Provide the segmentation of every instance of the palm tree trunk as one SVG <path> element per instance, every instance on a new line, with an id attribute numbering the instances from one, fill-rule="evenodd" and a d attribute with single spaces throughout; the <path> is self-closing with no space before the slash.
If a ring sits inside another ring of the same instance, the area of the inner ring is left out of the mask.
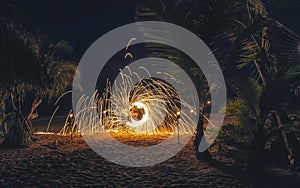
<path id="1" fill-rule="evenodd" d="M 287 157 L 289 162 L 290 170 L 295 169 L 295 159 L 292 149 L 289 144 L 287 136 L 285 132 L 282 132 L 283 139 L 285 147 L 288 153 L 288 157 Z M 278 111 L 275 110 L 275 117 L 278 125 L 278 129 L 279 128 L 283 127 L 281 119 L 279 114 Z"/>
<path id="2" fill-rule="evenodd" d="M 194 143 L 196 154 L 198 160 L 210 160 L 211 158 L 211 156 L 208 150 L 202 151 L 204 152 L 199 151 L 199 147 L 204 135 L 204 114 L 206 110 L 206 105 L 209 98 L 207 97 L 206 97 L 202 111 L 201 109 L 199 110 L 203 112 L 202 113 L 199 118 L 199 122 L 198 120 L 196 135 Z"/>
<path id="3" fill-rule="evenodd" d="M 1 145 L 3 147 L 13 148 L 16 147 L 27 147 L 30 141 L 29 136 L 26 131 L 25 128 L 24 122 L 18 113 L 18 112 L 15 111 L 16 117 L 15 121 L 11 123 L 7 134 L 5 138 L 5 139 Z"/>
<path id="4" fill-rule="evenodd" d="M 211 156 L 208 150 L 202 151 L 198 150 L 200 149 L 199 147 L 204 135 L 204 115 L 207 109 L 207 105 L 209 100 L 209 96 L 206 96 L 203 104 L 202 110 L 200 107 L 200 113 L 199 120 L 197 125 L 197 129 L 196 136 L 194 143 L 197 158 L 200 162 L 200 160 L 210 160 L 211 158 Z"/>
<path id="5" fill-rule="evenodd" d="M 194 141 L 194 145 L 196 153 L 196 156 L 198 160 L 207 160 L 211 159 L 211 156 L 208 150 L 203 151 L 205 152 L 200 152 L 199 149 L 200 144 L 202 139 L 204 135 L 203 128 L 203 123 L 204 125 L 203 119 L 200 119 L 197 126 L 196 136 Z"/>
<path id="6" fill-rule="evenodd" d="M 284 143 L 289 154 L 292 155 L 294 155 L 291 153 L 293 153 L 289 146 L 288 139 L 287 140 L 287 136 L 284 131 L 283 133 L 282 131 L 282 135 L 283 137 Z M 282 124 L 279 114 L 276 110 L 275 113 L 275 115 L 278 126 L 278 128 L 282 128 L 283 127 Z"/>
<path id="7" fill-rule="evenodd" d="M 13 148 L 16 147 L 26 147 L 30 144 L 31 140 L 32 142 L 30 133 L 27 128 L 25 122 L 26 122 L 24 117 L 22 113 L 21 102 L 21 98 L 19 97 L 15 97 L 12 93 L 11 96 L 11 100 L 15 117 L 15 121 L 11 122 L 8 132 L 4 140 L 1 145 L 3 147 Z"/>
<path id="8" fill-rule="evenodd" d="M 7 118 L 6 109 L 6 105 L 5 103 L 6 97 L 2 97 L 1 104 L 1 109 L 3 121 L 2 119 L 3 132 L 5 136 L 8 132 L 7 125 Z"/>
<path id="9" fill-rule="evenodd" d="M 249 154 L 248 152 L 247 167 L 247 171 L 253 174 L 261 174 L 265 172 L 266 167 L 266 163 L 267 159 L 265 147 L 265 140 L 264 127 L 260 125 L 258 125 L 257 128 L 257 130 L 254 135 L 254 140 L 250 147 Z"/>

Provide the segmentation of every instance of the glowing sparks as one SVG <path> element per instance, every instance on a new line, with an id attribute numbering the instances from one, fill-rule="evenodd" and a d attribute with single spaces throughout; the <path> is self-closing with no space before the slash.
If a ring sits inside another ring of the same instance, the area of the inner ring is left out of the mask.
<path id="1" fill-rule="evenodd" d="M 132 42 L 136 40 L 136 38 L 131 38 L 127 44 L 126 47 L 126 51 L 127 51 Z M 126 59 L 128 57 L 133 58 L 133 55 L 132 54 L 128 52 L 128 53 L 125 54 L 124 59 Z"/>
<path id="2" fill-rule="evenodd" d="M 171 85 L 166 82 L 152 78 L 144 78 L 140 79 L 139 75 L 127 67 L 125 69 L 121 70 L 119 76 L 120 80 L 115 79 L 114 83 L 107 81 L 107 85 L 104 91 L 100 96 L 97 90 L 92 97 L 82 96 L 77 105 L 76 114 L 74 114 L 77 121 L 76 123 L 82 134 L 95 134 L 103 132 L 112 132 L 129 131 L 138 134 L 159 134 L 163 132 L 173 133 L 177 130 L 181 133 L 189 133 L 193 132 L 193 125 L 195 125 L 196 114 L 191 112 L 187 114 L 180 110 L 182 108 L 189 108 L 194 112 L 197 110 L 180 99 L 176 91 Z M 136 84 L 131 78 L 135 76 L 141 80 Z M 98 114 L 91 113 L 90 109 L 98 109 Z M 178 119 L 180 118 L 181 123 L 179 129 L 178 128 L 179 124 Z M 141 70 L 145 70 L 142 66 Z"/>
<path id="3" fill-rule="evenodd" d="M 126 51 L 127 51 L 131 43 L 137 39 L 135 38 L 131 38 L 127 44 L 126 47 Z"/>
<path id="4" fill-rule="evenodd" d="M 108 132 L 118 132 L 123 131 L 138 134 L 159 134 L 164 133 L 173 134 L 177 129 L 177 133 L 193 133 L 196 124 L 197 116 L 195 105 L 182 100 L 174 87 L 169 83 L 163 80 L 167 80 L 177 84 L 186 85 L 169 72 L 156 72 L 156 74 L 162 75 L 163 78 L 157 79 L 153 78 L 149 71 L 143 66 L 138 67 L 139 70 L 131 70 L 127 65 L 119 74 L 113 83 L 107 80 L 103 93 L 99 93 L 97 89 L 92 96 L 83 95 L 78 102 L 74 113 L 70 110 L 63 127 L 59 134 L 64 135 L 80 133 L 86 135 Z M 137 38 L 131 38 L 126 46 L 126 53 L 131 44 Z M 128 52 L 124 57 L 125 59 L 128 57 L 133 58 L 132 54 Z M 71 92 L 67 91 L 57 100 L 55 104 L 65 95 Z M 49 123 L 47 130 L 48 132 L 53 116 Z M 55 111 L 53 115 L 55 114 L 59 107 Z"/>
<path id="5" fill-rule="evenodd" d="M 126 53 L 124 57 L 125 60 L 127 57 L 133 58 L 133 55 L 130 53 Z"/>

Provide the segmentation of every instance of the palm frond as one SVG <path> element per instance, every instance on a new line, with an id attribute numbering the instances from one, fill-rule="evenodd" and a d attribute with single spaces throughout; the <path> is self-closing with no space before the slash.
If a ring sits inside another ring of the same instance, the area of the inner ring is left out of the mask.
<path id="1" fill-rule="evenodd" d="M 255 80 L 244 75 L 234 74 L 226 74 L 225 77 L 227 86 L 232 93 L 237 97 L 241 98 L 245 103 L 251 112 L 257 116 L 260 112 L 259 105 L 259 100 L 261 95 L 262 89 L 262 88 Z"/>

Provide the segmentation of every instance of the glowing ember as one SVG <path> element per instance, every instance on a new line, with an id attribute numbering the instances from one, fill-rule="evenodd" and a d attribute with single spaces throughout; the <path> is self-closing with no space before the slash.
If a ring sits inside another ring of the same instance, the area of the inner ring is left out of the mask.
<path id="1" fill-rule="evenodd" d="M 147 121 L 149 116 L 149 112 L 148 108 L 144 103 L 140 102 L 136 102 L 132 104 L 130 108 L 130 121 L 125 124 L 132 127 L 137 127 L 142 125 Z"/>
<path id="2" fill-rule="evenodd" d="M 33 134 L 38 135 L 52 135 L 56 133 L 52 132 L 36 132 Z"/>

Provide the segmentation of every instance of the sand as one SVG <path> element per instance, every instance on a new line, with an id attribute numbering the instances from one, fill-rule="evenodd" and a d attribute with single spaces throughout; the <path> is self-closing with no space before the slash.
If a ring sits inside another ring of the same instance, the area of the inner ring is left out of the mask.
<path id="1" fill-rule="evenodd" d="M 271 174 L 259 177 L 255 179 L 248 175 L 244 172 L 245 164 L 236 160 L 232 154 L 224 153 L 219 153 L 212 156 L 214 160 L 209 162 L 196 160 L 192 139 L 182 151 L 172 158 L 156 166 L 137 168 L 120 166 L 112 163 L 106 160 L 91 150 L 82 137 L 77 136 L 71 141 L 70 137 L 51 135 L 36 135 L 37 141 L 32 144 L 30 148 L 16 149 L 0 149 L 0 187 L 102 187 L 284 187 L 300 187 L 300 183 L 299 178 L 291 176 L 282 169 L 270 171 Z M 130 136 L 114 134 L 116 138 L 124 143 L 132 143 L 141 141 L 146 145 L 150 144 L 146 141 L 150 138 L 136 137 L 130 142 Z M 157 137 L 153 140 L 157 143 L 166 137 Z"/>

